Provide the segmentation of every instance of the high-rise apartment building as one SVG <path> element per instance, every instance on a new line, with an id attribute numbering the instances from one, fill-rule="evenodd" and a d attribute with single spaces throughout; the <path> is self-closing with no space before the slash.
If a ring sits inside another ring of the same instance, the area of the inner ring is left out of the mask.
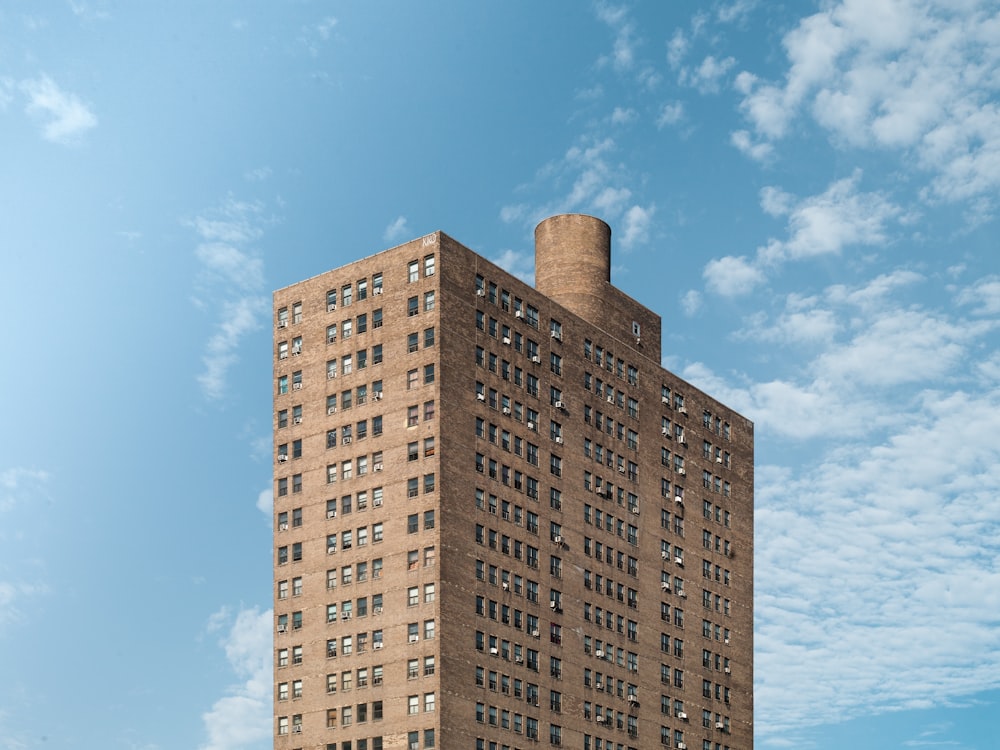
<path id="1" fill-rule="evenodd" d="M 275 292 L 274 747 L 337 750 L 518 750 L 551 745 L 583 750 L 720 750 L 752 748 L 753 428 L 751 422 L 661 367 L 661 318 L 610 284 L 610 228 L 593 217 L 560 214 L 537 227 L 535 289 L 441 233 L 434 233 Z"/>

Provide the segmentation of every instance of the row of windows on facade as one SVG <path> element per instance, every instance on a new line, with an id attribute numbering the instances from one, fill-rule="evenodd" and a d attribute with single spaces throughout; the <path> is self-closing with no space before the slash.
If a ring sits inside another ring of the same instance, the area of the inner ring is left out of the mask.
<path id="1" fill-rule="evenodd" d="M 588 634 L 583 635 L 583 653 L 613 665 L 626 668 L 631 673 L 639 673 L 639 657 L 637 653 L 627 650 L 601 638 L 597 638 Z"/>
<path id="2" fill-rule="evenodd" d="M 603 594 L 609 598 L 626 604 L 629 608 L 634 609 L 638 607 L 638 591 L 621 582 L 617 582 L 610 577 L 585 569 L 583 573 L 584 588 L 592 590 L 599 594 Z"/>
<path id="3" fill-rule="evenodd" d="M 501 519 L 519 527 L 525 526 L 532 534 L 538 534 L 538 514 L 515 503 L 500 498 L 495 494 L 485 492 L 482 488 L 476 487 L 476 510 L 487 512 L 495 516 L 499 514 Z M 549 504 L 551 508 L 558 511 L 562 511 L 561 491 L 554 487 L 549 488 Z"/>
<path id="4" fill-rule="evenodd" d="M 305 656 L 305 648 L 302 644 L 289 647 L 281 647 L 276 649 L 276 664 L 278 668 L 301 666 L 304 662 Z M 418 643 L 421 639 L 421 632 L 424 640 L 434 640 L 436 633 L 436 624 L 434 619 L 429 619 L 422 622 L 407 623 L 407 642 L 411 644 Z M 350 655 L 354 654 L 353 647 L 350 654 L 344 654 L 342 650 L 342 637 L 337 637 L 326 640 L 324 655 L 326 659 L 338 658 L 338 654 L 343 655 Z"/>
<path id="5" fill-rule="evenodd" d="M 509 626 L 530 636 L 537 639 L 541 638 L 542 625 L 539 616 L 522 610 L 510 604 L 506 600 L 502 602 L 477 595 L 476 600 L 476 616 L 487 617 L 495 622 Z M 561 644 L 561 626 L 555 622 L 549 622 L 549 639 L 552 644 Z M 538 602 L 537 594 L 538 586 L 537 582 L 529 580 L 527 589 L 524 590 L 529 601 Z"/>
<path id="6" fill-rule="evenodd" d="M 500 307 L 506 312 L 511 313 L 519 320 L 523 320 L 529 325 L 537 329 L 539 324 L 539 310 L 534 306 L 526 303 L 519 297 L 503 289 L 499 288 L 497 284 L 492 281 L 488 282 L 483 276 L 477 275 L 475 281 L 476 296 L 495 305 L 499 303 Z M 550 320 L 550 331 L 558 332 L 560 341 L 562 330 L 558 321 Z"/>
<path id="7" fill-rule="evenodd" d="M 370 286 L 372 296 L 379 296 L 384 292 L 383 273 L 379 272 L 372 275 L 370 283 L 368 277 L 335 288 L 329 289 L 324 297 L 327 312 L 337 311 L 338 306 L 348 307 L 355 301 L 367 300 Z M 409 283 L 418 282 L 421 276 L 421 267 L 425 278 L 435 276 L 436 264 L 434 255 L 424 256 L 422 263 L 418 258 L 407 263 L 407 278 Z M 291 304 L 291 321 L 294 325 L 303 321 L 303 303 L 299 301 Z M 287 327 L 289 320 L 289 307 L 282 307 L 277 312 L 277 324 L 279 328 Z"/>
<path id="8" fill-rule="evenodd" d="M 634 546 L 638 546 L 638 527 L 629 521 L 617 517 L 613 514 L 586 503 L 582 507 L 584 523 L 626 540 L 628 544 Z"/>
<path id="9" fill-rule="evenodd" d="M 365 348 L 327 361 L 325 365 L 326 380 L 336 379 L 340 375 L 349 375 L 367 369 L 370 365 L 374 366 L 384 364 L 383 344 L 376 344 L 369 348 Z M 414 353 L 420 350 L 422 340 L 424 349 L 434 347 L 436 340 L 435 328 L 431 327 L 419 332 L 412 332 L 407 335 L 407 353 Z M 292 391 L 301 390 L 304 386 L 304 370 L 297 370 L 289 374 L 277 375 L 277 393 L 282 396 Z M 373 388 L 373 392 L 379 393 L 381 398 L 381 388 Z"/>

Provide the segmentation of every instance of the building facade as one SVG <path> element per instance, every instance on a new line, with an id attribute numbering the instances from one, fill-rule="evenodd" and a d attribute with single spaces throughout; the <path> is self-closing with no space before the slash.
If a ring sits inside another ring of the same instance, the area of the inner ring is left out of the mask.
<path id="1" fill-rule="evenodd" d="M 434 233 L 275 292 L 274 745 L 280 750 L 517 750 L 550 745 L 586 750 L 673 748 L 680 750 L 750 750 L 753 739 L 753 423 L 661 367 L 661 318 L 610 284 L 610 228 L 595 217 L 561 214 L 537 227 L 535 289 L 441 233 Z"/>

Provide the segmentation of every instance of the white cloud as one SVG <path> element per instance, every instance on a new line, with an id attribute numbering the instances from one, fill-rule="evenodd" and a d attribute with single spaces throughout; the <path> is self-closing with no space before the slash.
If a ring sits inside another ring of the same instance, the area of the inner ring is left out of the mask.
<path id="1" fill-rule="evenodd" d="M 701 293 L 696 290 L 688 290 L 681 298 L 681 306 L 683 313 L 686 317 L 692 317 L 700 311 L 703 301 Z"/>
<path id="2" fill-rule="evenodd" d="M 336 26 L 338 22 L 336 18 L 332 17 L 327 17 L 317 24 L 315 28 L 320 37 L 324 40 L 328 40 L 334 27 Z"/>
<path id="3" fill-rule="evenodd" d="M 263 261 L 246 246 L 259 239 L 268 220 L 263 217 L 263 206 L 258 203 L 241 202 L 230 198 L 219 207 L 186 223 L 193 228 L 202 240 L 194 250 L 201 267 L 198 284 L 203 297 L 212 299 L 212 305 L 205 305 L 198 297 L 194 301 L 208 309 L 221 311 L 220 318 L 206 345 L 203 361 L 204 370 L 196 377 L 204 395 L 211 400 L 221 399 L 226 393 L 227 377 L 230 368 L 238 362 L 238 348 L 245 336 L 259 328 L 268 310 L 268 301 L 261 293 L 264 282 Z"/>
<path id="4" fill-rule="evenodd" d="M 48 482 L 50 475 L 47 471 L 31 468 L 17 467 L 4 470 L 0 475 L 0 511 L 10 510 L 28 495 L 33 495 L 39 492 L 44 484 Z"/>
<path id="5" fill-rule="evenodd" d="M 75 142 L 85 132 L 98 124 L 97 116 L 75 94 L 62 91 L 51 78 L 43 74 L 37 78 L 22 81 L 19 88 L 28 98 L 26 112 L 44 120 L 42 131 L 44 138 L 56 143 L 67 144 Z"/>
<path id="6" fill-rule="evenodd" d="M 841 144 L 888 150 L 907 155 L 906 166 L 914 165 L 932 177 L 923 194 L 927 200 L 966 201 L 993 194 L 1000 183 L 1000 108 L 996 103 L 1000 88 L 1000 57 L 995 52 L 1000 13 L 992 3 L 971 0 L 961 3 L 845 0 L 828 4 L 822 11 L 800 21 L 783 39 L 788 65 L 783 81 L 775 84 L 744 71 L 737 78 L 737 90 L 743 93 L 741 109 L 760 137 L 773 140 L 783 138 L 791 121 L 807 112 Z"/>
<path id="7" fill-rule="evenodd" d="M 270 486 L 259 493 L 255 504 L 256 508 L 266 515 L 269 519 L 271 517 L 273 510 L 273 491 Z"/>
<path id="8" fill-rule="evenodd" d="M 656 209 L 652 205 L 645 207 L 634 205 L 626 211 L 623 220 L 623 228 L 620 246 L 626 251 L 633 249 L 636 245 L 648 242 L 650 227 Z"/>
<path id="9" fill-rule="evenodd" d="M 669 125 L 674 125 L 681 121 L 684 115 L 684 109 L 683 102 L 679 101 L 672 101 L 664 104 L 661 108 L 656 121 L 657 127 L 661 129 Z"/>
<path id="10" fill-rule="evenodd" d="M 679 82 L 693 87 L 703 94 L 714 93 L 719 90 L 720 81 L 736 63 L 735 58 L 729 57 L 720 60 L 710 55 L 703 59 L 702 63 L 696 68 L 691 69 L 685 68 L 680 71 Z"/>
<path id="11" fill-rule="evenodd" d="M 723 296 L 735 296 L 747 294 L 765 281 L 765 275 L 750 261 L 744 256 L 726 256 L 708 262 L 703 271 L 703 277 L 709 290 Z"/>
<path id="12" fill-rule="evenodd" d="M 992 275 L 976 281 L 972 286 L 962 290 L 957 297 L 959 304 L 971 306 L 976 315 L 994 316 L 1000 314 L 1000 276 Z"/>
<path id="13" fill-rule="evenodd" d="M 770 214 L 788 216 L 789 239 L 781 241 L 773 240 L 765 247 L 758 250 L 758 256 L 763 262 L 772 263 L 786 259 L 798 259 L 827 254 L 839 254 L 845 246 L 857 244 L 878 245 L 888 242 L 886 226 L 889 221 L 900 216 L 901 210 L 880 193 L 862 193 L 856 190 L 862 174 L 857 170 L 852 176 L 833 182 L 824 193 L 797 201 L 774 188 L 765 188 L 761 194 L 761 206 Z"/>
<path id="14" fill-rule="evenodd" d="M 717 14 L 718 20 L 723 23 L 739 23 L 754 9 L 757 4 L 757 0 L 737 0 L 730 4 L 719 7 Z"/>
<path id="15" fill-rule="evenodd" d="M 690 43 L 683 31 L 677 29 L 667 44 L 667 61 L 671 68 L 675 68 L 679 67 L 687 53 Z"/>
<path id="16" fill-rule="evenodd" d="M 383 239 L 387 242 L 396 242 L 410 237 L 410 230 L 408 226 L 406 217 L 399 216 L 388 225 L 383 232 Z"/>
<path id="17" fill-rule="evenodd" d="M 266 180 L 271 176 L 272 172 L 270 167 L 265 166 L 247 170 L 244 174 L 244 179 L 249 182 L 262 182 Z"/>
<path id="18" fill-rule="evenodd" d="M 617 125 L 622 125 L 629 124 L 635 121 L 637 117 L 637 114 L 634 109 L 629 108 L 615 107 L 611 116 L 611 123 Z"/>
<path id="19" fill-rule="evenodd" d="M 262 743 L 271 737 L 272 727 L 271 637 L 273 610 L 260 611 L 255 608 L 241 609 L 233 619 L 225 607 L 209 618 L 208 631 L 216 632 L 233 622 L 220 641 L 238 682 L 228 690 L 229 694 L 217 700 L 202 717 L 209 740 L 200 745 L 200 750 L 239 750 L 255 743 Z"/>
<path id="20" fill-rule="evenodd" d="M 756 161 L 762 162 L 766 162 L 773 156 L 774 148 L 772 144 L 761 141 L 754 142 L 749 132 L 745 130 L 738 130 L 730 133 L 730 143 L 746 156 Z"/>

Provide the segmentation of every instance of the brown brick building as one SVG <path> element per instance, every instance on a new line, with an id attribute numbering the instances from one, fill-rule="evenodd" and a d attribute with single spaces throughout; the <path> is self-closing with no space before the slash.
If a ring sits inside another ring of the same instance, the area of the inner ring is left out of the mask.
<path id="1" fill-rule="evenodd" d="M 593 217 L 562 214 L 536 228 L 536 285 L 533 289 L 439 231 L 275 292 L 275 459 L 275 748 L 341 750 L 511 750 L 553 745 L 585 750 L 752 748 L 753 728 L 753 424 L 661 367 L 661 318 L 610 285 L 610 228 Z"/>

